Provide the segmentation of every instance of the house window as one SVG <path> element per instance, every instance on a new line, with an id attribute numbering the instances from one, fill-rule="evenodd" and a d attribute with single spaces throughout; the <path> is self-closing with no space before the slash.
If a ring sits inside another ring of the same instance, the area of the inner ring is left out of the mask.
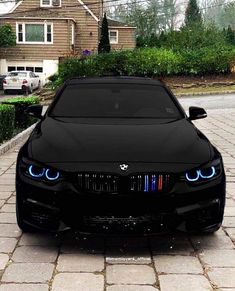
<path id="1" fill-rule="evenodd" d="M 38 73 L 43 73 L 43 68 L 41 67 L 35 67 L 35 72 Z"/>
<path id="2" fill-rule="evenodd" d="M 15 71 L 31 71 L 37 73 L 43 73 L 43 67 L 35 67 L 28 65 L 30 66 L 8 66 L 8 72 Z"/>
<path id="3" fill-rule="evenodd" d="M 41 2 L 41 6 L 51 6 L 51 0 L 42 0 Z"/>
<path id="4" fill-rule="evenodd" d="M 25 41 L 28 42 L 44 42 L 44 24 L 25 24 Z"/>
<path id="5" fill-rule="evenodd" d="M 109 36 L 110 44 L 117 44 L 118 42 L 118 30 L 109 30 Z"/>
<path id="6" fill-rule="evenodd" d="M 12 66 L 8 66 L 8 72 L 15 71 L 16 69 L 16 67 Z"/>
<path id="7" fill-rule="evenodd" d="M 34 71 L 34 68 L 32 67 L 26 67 L 26 71 Z"/>
<path id="8" fill-rule="evenodd" d="M 17 43 L 29 43 L 34 44 L 34 43 L 38 44 L 43 43 L 48 43 L 48 44 L 53 42 L 53 28 L 52 24 L 42 23 L 18 23 L 17 26 Z"/>
<path id="9" fill-rule="evenodd" d="M 21 42 L 23 41 L 23 26 L 24 25 L 20 24 L 18 26 L 18 41 Z"/>
<path id="10" fill-rule="evenodd" d="M 52 42 L 52 32 L 51 25 L 47 25 L 46 27 L 47 31 L 46 36 L 46 41 L 48 42 Z"/>
<path id="11" fill-rule="evenodd" d="M 40 6 L 43 7 L 61 7 L 61 0 L 40 0 Z"/>
<path id="12" fill-rule="evenodd" d="M 17 71 L 24 71 L 25 69 L 25 67 L 19 66 L 17 66 Z"/>

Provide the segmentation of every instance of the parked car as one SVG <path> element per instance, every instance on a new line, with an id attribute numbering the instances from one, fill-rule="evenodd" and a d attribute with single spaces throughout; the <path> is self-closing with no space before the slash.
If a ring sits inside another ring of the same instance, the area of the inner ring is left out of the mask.
<path id="1" fill-rule="evenodd" d="M 146 234 L 175 229 L 186 231 L 214 232 L 219 229 L 223 219 L 225 200 L 225 174 L 221 154 L 191 121 L 208 116 L 203 108 L 189 107 L 189 118 L 175 97 L 163 83 L 152 79 L 123 77 L 103 77 L 101 78 L 77 78 L 66 81 L 43 117 L 41 105 L 33 105 L 27 108 L 27 114 L 41 119 L 28 139 L 19 152 L 17 162 L 16 185 L 17 220 L 20 228 L 25 231 L 40 229 L 57 231 L 71 227 L 85 233 L 104 232 L 104 233 L 131 232 Z"/>
<path id="2" fill-rule="evenodd" d="M 40 87 L 41 82 L 39 76 L 35 75 L 33 72 L 29 71 L 12 71 L 7 75 L 3 81 L 3 85 L 4 93 L 7 94 L 8 90 L 21 90 L 28 93 L 32 93 L 34 89 L 36 89 Z"/>
<path id="3" fill-rule="evenodd" d="M 6 75 L 0 75 L 0 90 L 3 90 L 3 80 L 5 79 Z"/>

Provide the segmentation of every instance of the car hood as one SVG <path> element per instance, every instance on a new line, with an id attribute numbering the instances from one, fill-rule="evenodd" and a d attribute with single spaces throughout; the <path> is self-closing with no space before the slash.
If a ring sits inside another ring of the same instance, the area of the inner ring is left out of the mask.
<path id="1" fill-rule="evenodd" d="M 186 119 L 182 119 L 171 122 L 162 120 L 144 123 L 140 121 L 104 121 L 69 119 L 55 119 L 48 117 L 37 125 L 28 142 L 28 149 L 29 157 L 35 160 L 43 163 L 60 165 L 65 164 L 75 167 L 76 163 L 80 165 L 86 163 L 98 164 L 114 162 L 136 163 L 163 164 L 186 164 L 197 165 L 202 164 L 210 160 L 212 147 L 204 135 L 190 122 Z"/>

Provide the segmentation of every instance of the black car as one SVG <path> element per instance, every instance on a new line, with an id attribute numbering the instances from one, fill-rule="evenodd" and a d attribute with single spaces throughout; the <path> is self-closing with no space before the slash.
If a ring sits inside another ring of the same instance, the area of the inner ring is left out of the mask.
<path id="1" fill-rule="evenodd" d="M 19 152 L 17 163 L 16 182 L 17 214 L 18 224 L 22 230 L 29 231 L 37 229 L 57 231 L 72 228 L 84 233 L 113 233 L 130 232 L 145 234 L 171 230 L 211 232 L 218 230 L 222 222 L 225 202 L 225 174 L 221 155 L 200 130 L 195 127 L 192 120 L 206 117 L 205 109 L 190 106 L 188 117 L 177 100 L 164 84 L 152 79 L 132 77 L 102 77 L 98 78 L 74 78 L 67 81 L 57 93 L 54 100 L 43 117 L 41 105 L 32 105 L 27 110 L 28 114 L 41 119 L 24 145 Z"/>

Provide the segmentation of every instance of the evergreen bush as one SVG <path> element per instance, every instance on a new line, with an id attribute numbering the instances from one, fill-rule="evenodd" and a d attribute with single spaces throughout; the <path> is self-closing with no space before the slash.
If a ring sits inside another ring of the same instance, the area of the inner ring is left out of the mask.
<path id="1" fill-rule="evenodd" d="M 5 140 L 9 139 L 13 136 L 14 128 L 15 110 L 14 106 L 10 105 L 0 104 L 0 143 Z"/>

